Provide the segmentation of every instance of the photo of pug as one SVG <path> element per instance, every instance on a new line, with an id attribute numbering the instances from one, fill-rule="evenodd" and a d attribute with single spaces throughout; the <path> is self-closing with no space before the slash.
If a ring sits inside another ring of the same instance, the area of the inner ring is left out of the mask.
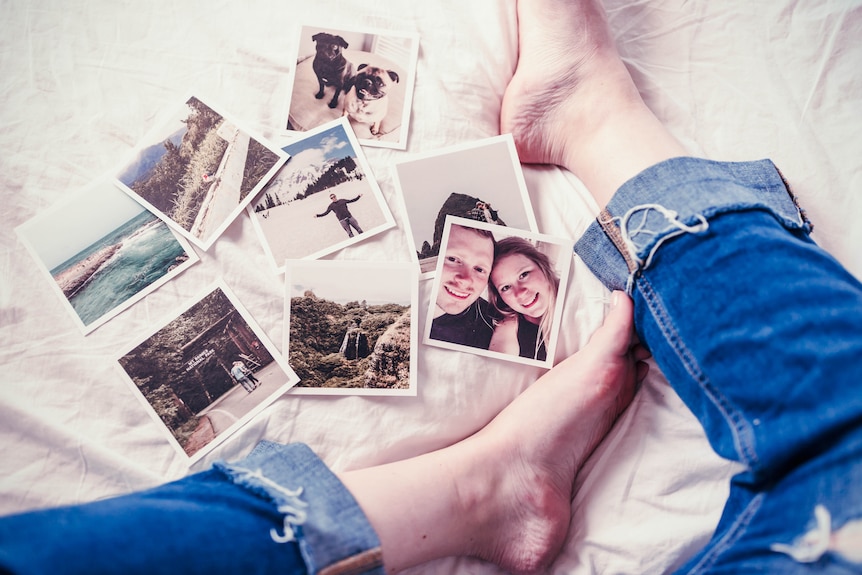
<path id="1" fill-rule="evenodd" d="M 362 145 L 406 149 L 408 126 L 411 114 L 412 94 L 418 57 L 418 38 L 417 34 L 375 30 L 349 30 L 324 26 L 303 25 L 298 29 L 296 65 L 291 69 L 291 91 L 286 106 L 287 123 L 283 125 L 288 132 L 305 132 L 344 117 Z"/>
<path id="2" fill-rule="evenodd" d="M 371 66 L 364 63 L 357 67 L 358 72 L 352 82 L 352 87 L 348 90 L 343 107 L 343 115 L 358 123 L 370 125 L 370 133 L 375 136 L 379 134 L 381 123 L 388 111 L 388 93 L 393 83 L 399 83 L 399 75 L 394 71 Z"/>
<path id="3" fill-rule="evenodd" d="M 344 56 L 342 51 L 350 46 L 342 36 L 321 32 L 311 36 L 316 46 L 316 53 L 312 65 L 313 70 L 317 77 L 319 88 L 315 95 L 315 99 L 323 99 L 325 87 L 330 86 L 334 87 L 334 93 L 329 103 L 329 108 L 336 108 L 341 91 L 347 91 L 353 74 L 353 66 Z"/>

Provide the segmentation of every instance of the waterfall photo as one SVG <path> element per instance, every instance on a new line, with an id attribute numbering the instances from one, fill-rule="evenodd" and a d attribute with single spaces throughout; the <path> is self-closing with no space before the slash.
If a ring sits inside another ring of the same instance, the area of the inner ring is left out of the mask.
<path id="1" fill-rule="evenodd" d="M 300 382 L 291 390 L 290 394 L 344 395 L 416 395 L 416 363 L 417 327 L 414 315 L 417 307 L 418 279 L 410 263 L 314 260 L 289 262 L 286 273 L 285 349 L 291 366 L 300 378 Z"/>

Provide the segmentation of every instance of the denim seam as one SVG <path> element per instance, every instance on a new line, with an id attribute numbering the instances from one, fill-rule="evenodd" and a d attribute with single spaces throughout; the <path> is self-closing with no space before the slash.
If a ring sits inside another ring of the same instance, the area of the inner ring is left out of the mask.
<path id="1" fill-rule="evenodd" d="M 743 417 L 737 414 L 730 401 L 713 386 L 701 370 L 694 356 L 686 346 L 673 327 L 673 323 L 663 304 L 648 280 L 641 274 L 637 280 L 637 285 L 657 324 L 671 347 L 687 371 L 710 400 L 718 409 L 731 429 L 738 454 L 742 458 L 742 462 L 749 467 L 755 467 L 758 461 L 756 451 L 750 442 L 742 440 L 748 430 Z"/>
<path id="2" fill-rule="evenodd" d="M 706 573 L 715 563 L 720 555 L 732 547 L 745 533 L 745 531 L 760 508 L 765 497 L 765 493 L 760 493 L 753 497 L 751 501 L 739 515 L 736 521 L 734 521 L 729 530 L 712 546 L 708 548 L 708 550 L 692 568 L 688 572 L 689 575 L 694 575 L 700 573 Z"/>
<path id="3" fill-rule="evenodd" d="M 622 236 L 622 232 L 616 223 L 615 218 L 607 209 L 603 209 L 596 219 L 608 238 L 623 258 L 630 274 L 636 273 L 639 265 L 636 263 L 627 249 Z"/>

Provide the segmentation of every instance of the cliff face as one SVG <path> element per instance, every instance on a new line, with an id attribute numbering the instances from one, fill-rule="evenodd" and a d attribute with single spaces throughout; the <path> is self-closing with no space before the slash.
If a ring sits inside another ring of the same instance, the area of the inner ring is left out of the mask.
<path id="1" fill-rule="evenodd" d="M 466 218 L 470 218 L 470 211 L 475 208 L 478 201 L 486 201 L 466 194 L 458 193 L 451 193 L 439 211 L 436 217 L 433 237 L 430 245 L 426 239 L 423 243 L 421 250 L 418 254 L 419 260 L 437 256 L 439 253 L 445 222 L 446 215 L 449 215 Z M 505 225 L 504 221 L 498 220 L 499 225 Z"/>
<path id="2" fill-rule="evenodd" d="M 410 363 L 410 313 L 407 309 L 395 323 L 390 326 L 378 340 L 370 357 L 369 366 L 365 374 L 365 388 L 409 389 Z"/>

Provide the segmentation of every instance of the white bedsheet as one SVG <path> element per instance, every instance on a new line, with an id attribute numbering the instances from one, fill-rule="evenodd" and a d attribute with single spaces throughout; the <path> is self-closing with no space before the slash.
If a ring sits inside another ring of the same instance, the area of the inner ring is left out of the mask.
<path id="1" fill-rule="evenodd" d="M 213 97 L 224 109 L 274 141 L 285 118 L 294 26 L 307 23 L 346 28 L 407 29 L 421 35 L 408 150 L 364 150 L 399 224 L 403 222 L 388 167 L 392 160 L 497 134 L 501 96 L 517 62 L 517 21 L 514 2 L 492 0 L 405 2 L 394 0 L 186 2 L 159 0 L 140 2 L 43 0 L 39 2 L 0 2 L 0 193 L 3 197 L 0 261 L 0 513 L 84 501 L 146 487 L 183 475 L 187 467 L 117 373 L 114 358 L 216 278 L 221 276 L 278 346 L 283 332 L 283 278 L 272 273 L 249 220 L 243 213 L 196 265 L 85 338 L 76 328 L 13 230 L 62 197 L 115 169 L 163 110 L 191 91 Z M 648 103 L 692 152 L 721 160 L 774 159 L 815 224 L 814 237 L 857 276 L 862 276 L 862 132 L 859 113 L 862 108 L 862 2 L 837 0 L 823 2 L 670 0 L 634 3 L 608 0 L 607 7 L 620 49 Z M 681 563 L 708 539 L 717 521 L 733 467 L 712 454 L 696 422 L 656 370 L 579 477 L 571 531 L 553 573 L 662 573 Z M 422 345 L 419 358 L 419 392 L 417 398 L 282 397 L 200 463 L 243 455 L 260 439 L 307 442 L 337 471 L 390 461 L 449 444 L 481 427 L 543 371 Z M 525 176 L 541 232 L 576 239 L 594 216 L 596 207 L 577 178 L 555 167 L 525 167 Z M 578 349 L 601 322 L 606 291 L 576 259 L 567 295 L 558 359 Z M 335 259 L 409 259 L 407 239 L 400 227 L 335 254 Z M 495 573 L 497 568 L 472 559 L 448 558 L 416 568 L 422 574 Z M 426 302 L 430 285 L 421 286 L 420 301 Z"/>

